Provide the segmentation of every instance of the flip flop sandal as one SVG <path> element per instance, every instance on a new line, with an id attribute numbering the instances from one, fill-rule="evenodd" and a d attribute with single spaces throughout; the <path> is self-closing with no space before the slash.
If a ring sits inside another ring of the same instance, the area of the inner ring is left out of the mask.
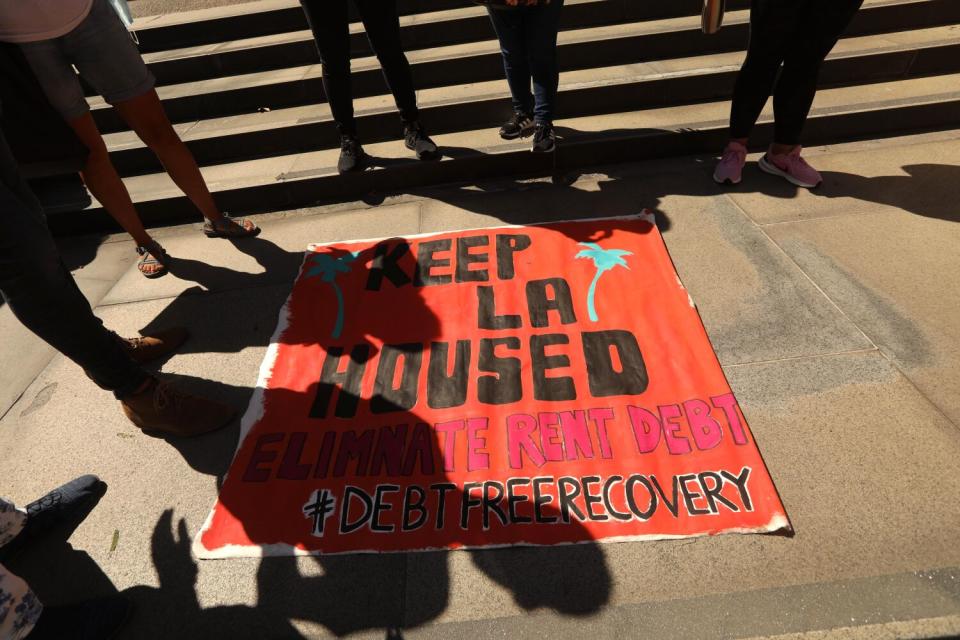
<path id="1" fill-rule="evenodd" d="M 146 245 L 136 247 L 136 251 L 141 258 L 137 266 L 143 276 L 149 279 L 157 278 L 168 273 L 167 264 L 169 256 L 157 242 L 153 241 Z M 149 272 L 144 271 L 144 267 L 148 266 L 152 267 L 159 264 L 159 268 Z"/>
<path id="2" fill-rule="evenodd" d="M 257 236 L 261 231 L 252 221 L 242 218 L 235 219 L 225 214 L 221 220 L 214 222 L 208 220 L 203 227 L 203 233 L 210 238 L 243 238 Z"/>

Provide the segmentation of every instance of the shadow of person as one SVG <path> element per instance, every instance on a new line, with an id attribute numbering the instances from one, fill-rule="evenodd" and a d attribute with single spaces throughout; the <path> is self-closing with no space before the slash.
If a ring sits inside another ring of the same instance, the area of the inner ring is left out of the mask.
<path id="1" fill-rule="evenodd" d="M 159 519 L 152 534 L 151 553 L 160 587 L 135 586 L 122 592 L 137 604 L 136 612 L 125 631 L 125 637 L 142 639 L 191 638 L 303 638 L 287 618 L 267 608 L 258 606 L 228 605 L 203 608 L 200 604 L 196 588 L 198 568 L 190 553 L 190 541 L 185 522 L 180 519 L 173 533 L 173 512 L 167 509 Z"/>
<path id="2" fill-rule="evenodd" d="M 196 381 L 213 397 L 255 394 L 251 408 L 269 407 L 248 433 L 220 494 L 220 505 L 254 545 L 285 544 L 317 549 L 316 525 L 303 511 L 315 491 L 340 489 L 347 482 L 370 492 L 379 484 L 449 486 L 451 506 L 463 495 L 465 479 L 448 471 L 443 455 L 446 444 L 433 423 L 436 416 L 419 415 L 417 398 L 408 396 L 407 371 L 429 369 L 427 349 L 457 333 L 457 326 L 445 326 L 424 299 L 423 288 L 386 283 L 376 298 L 360 295 L 371 276 L 369 269 L 403 240 L 392 239 L 351 254 L 339 249 L 321 249 L 324 259 L 303 263 L 304 277 L 297 286 L 318 288 L 315 294 L 292 301 L 286 311 L 298 320 L 280 334 L 269 387 L 255 390 L 179 378 L 190 389 Z M 467 529 L 460 528 L 458 507 L 452 506 L 434 544 L 402 541 L 402 531 L 345 544 L 346 555 L 319 555 L 308 558 L 266 557 L 257 570 L 258 608 L 270 618 L 297 619 L 319 624 L 336 635 L 375 629 L 394 630 L 421 626 L 440 616 L 449 605 L 450 571 L 448 552 L 409 552 L 405 550 L 436 546 L 484 545 L 497 531 L 485 532 L 480 511 L 468 509 Z M 604 555 L 581 523 L 547 504 L 543 516 L 559 521 L 550 542 L 582 542 L 578 545 L 522 550 L 468 551 L 478 569 L 510 592 L 521 609 L 532 610 L 545 607 L 576 616 L 598 611 L 609 599 L 611 579 Z M 273 482 L 259 482 L 260 468 L 249 475 L 251 450 L 261 450 L 264 436 L 273 441 Z M 346 434 L 360 442 L 360 455 L 325 459 L 321 452 L 325 434 L 333 432 L 342 444 Z M 398 457 L 363 449 L 388 431 L 403 441 L 398 451 L 414 462 L 405 472 Z M 224 458 L 200 464 L 189 458 L 201 454 L 203 447 L 175 444 L 195 468 L 224 468 Z M 401 273 L 416 274 L 417 261 L 411 251 L 394 261 Z M 505 510 L 505 496 L 490 488 L 491 517 Z M 330 380 L 354 367 L 360 386 Z M 336 350 L 337 368 L 324 371 L 321 363 Z M 300 448 L 295 456 L 284 452 L 294 436 Z M 394 363 L 380 380 L 379 365 L 385 361 Z M 461 307 L 465 303 L 452 294 L 444 303 Z M 258 293 L 248 291 L 247 304 L 257 304 Z M 538 541 L 538 535 L 521 533 L 520 538 Z M 498 544 L 511 525 L 503 523 Z M 451 344 L 446 359 L 457 358 Z M 276 477 L 280 463 L 284 465 L 283 478 Z M 164 562 L 163 554 L 155 554 L 155 562 Z M 422 438 L 415 451 L 414 434 Z M 379 551 L 357 554 L 353 550 Z"/>
<path id="3" fill-rule="evenodd" d="M 231 241 L 240 252 L 253 258 L 262 268 L 261 273 L 248 273 L 188 258 L 174 257 L 169 268 L 170 273 L 183 280 L 195 282 L 199 285 L 182 292 L 175 298 L 140 331 L 145 334 L 171 326 L 191 326 L 192 338 L 181 347 L 180 353 L 214 352 L 219 353 L 235 353 L 249 346 L 265 346 L 269 341 L 277 315 L 300 268 L 304 255 L 303 251 L 287 251 L 262 236 Z M 218 294 L 217 299 L 226 297 L 225 306 L 210 303 L 210 294 Z M 257 304 L 249 303 L 254 296 Z"/>
<path id="4" fill-rule="evenodd" d="M 824 182 L 820 188 L 812 192 L 816 195 L 829 198 L 850 197 L 898 208 L 917 215 L 960 223 L 960 165 L 924 163 L 903 166 L 902 170 L 908 175 L 891 175 L 868 177 L 843 172 L 829 171 L 821 172 Z"/>
<path id="5" fill-rule="evenodd" d="M 470 212 L 492 217 L 507 224 L 521 225 L 602 218 L 610 218 L 636 216 L 646 209 L 654 214 L 657 227 L 662 234 L 671 228 L 671 220 L 658 206 L 664 194 L 665 185 L 647 182 L 621 175 L 613 168 L 606 168 L 586 185 L 577 184 L 578 173 L 559 176 L 549 182 L 543 181 L 497 180 L 456 187 L 452 186 L 427 192 L 431 198 Z M 612 234 L 613 227 L 599 227 L 588 232 L 569 226 L 566 232 L 576 242 L 601 242 Z"/>

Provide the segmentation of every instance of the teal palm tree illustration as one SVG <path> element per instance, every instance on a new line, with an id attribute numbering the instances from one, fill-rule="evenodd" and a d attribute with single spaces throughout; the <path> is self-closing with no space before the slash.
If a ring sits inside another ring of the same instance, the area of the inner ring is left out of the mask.
<path id="1" fill-rule="evenodd" d="M 632 255 L 632 252 L 619 249 L 604 249 L 595 243 L 587 242 L 578 244 L 588 248 L 578 252 L 574 258 L 588 258 L 592 260 L 596 271 L 588 290 L 587 302 L 589 318 L 593 323 L 598 321 L 595 305 L 595 297 L 597 284 L 602 274 L 618 266 L 630 269 L 623 256 Z"/>
<path id="2" fill-rule="evenodd" d="M 350 272 L 350 264 L 358 257 L 359 252 L 345 253 L 336 258 L 331 253 L 316 253 L 310 259 L 312 265 L 306 273 L 306 277 L 319 277 L 322 281 L 330 284 L 335 292 L 338 306 L 336 319 L 331 338 L 338 339 L 342 333 L 344 322 L 344 297 L 341 289 L 336 280 L 339 274 Z"/>

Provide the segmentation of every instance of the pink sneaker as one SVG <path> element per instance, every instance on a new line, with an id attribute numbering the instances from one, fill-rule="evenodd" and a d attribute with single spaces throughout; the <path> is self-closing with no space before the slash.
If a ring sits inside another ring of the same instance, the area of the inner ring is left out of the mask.
<path id="1" fill-rule="evenodd" d="M 773 155 L 769 152 L 762 157 L 759 162 L 760 169 L 769 174 L 780 176 L 795 185 L 806 188 L 814 188 L 821 184 L 822 176 L 801 157 L 801 147 L 799 146 L 788 154 Z"/>
<path id="2" fill-rule="evenodd" d="M 714 181 L 719 184 L 739 184 L 741 181 L 742 170 L 745 164 L 747 151 L 746 147 L 738 142 L 730 141 L 724 150 L 721 159 L 717 165 L 713 177 Z"/>

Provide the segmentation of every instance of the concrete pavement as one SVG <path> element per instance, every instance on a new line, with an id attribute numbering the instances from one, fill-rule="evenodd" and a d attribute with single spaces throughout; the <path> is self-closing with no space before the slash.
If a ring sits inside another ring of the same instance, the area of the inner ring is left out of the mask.
<path id="1" fill-rule="evenodd" d="M 176 442 L 147 437 L 125 422 L 110 396 L 100 391 L 72 364 L 15 329 L 8 310 L 1 308 L 0 467 L 4 493 L 23 503 L 79 473 L 96 472 L 110 485 L 106 496 L 67 544 L 24 556 L 14 565 L 48 602 L 119 590 L 131 595 L 139 607 L 124 638 L 310 638 L 337 635 L 422 638 L 921 638 L 960 635 L 960 510 L 956 502 L 960 464 L 960 198 L 960 131 L 809 149 L 808 156 L 827 178 L 817 193 L 793 189 L 749 166 L 742 187 L 722 190 L 710 182 L 711 158 L 614 166 L 559 181 L 495 182 L 399 195 L 370 194 L 368 202 L 261 216 L 262 237 L 238 243 L 206 240 L 193 225 L 161 230 L 160 239 L 177 261 L 173 274 L 148 282 L 132 269 L 132 244 L 122 236 L 70 242 L 64 247 L 105 323 L 122 334 L 178 323 L 190 326 L 194 337 L 161 370 L 190 388 L 244 406 L 306 243 L 638 212 L 644 206 L 655 210 L 671 255 L 697 306 L 797 531 L 794 537 L 733 535 L 690 540 L 466 552 L 197 562 L 189 555 L 189 542 L 206 516 L 236 445 L 238 425 L 197 440 Z"/>

